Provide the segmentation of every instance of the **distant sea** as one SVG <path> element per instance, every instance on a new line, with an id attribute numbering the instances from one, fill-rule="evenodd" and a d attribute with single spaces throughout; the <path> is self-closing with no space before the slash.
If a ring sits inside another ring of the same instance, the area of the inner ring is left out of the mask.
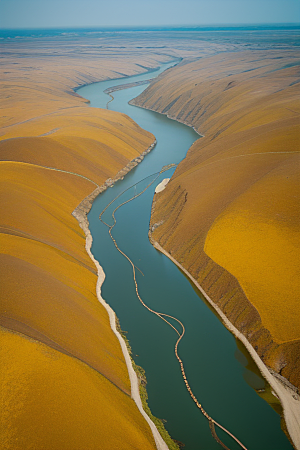
<path id="1" fill-rule="evenodd" d="M 264 31 L 289 32 L 299 36 L 300 28 L 300 24 L 261 24 L 257 25 L 251 25 L 245 26 L 241 25 L 231 26 L 205 26 L 173 27 L 128 27 L 112 28 L 108 27 L 104 28 L 78 28 L 32 29 L 0 29 L 0 39 L 9 39 L 30 38 L 37 37 L 41 38 L 50 37 L 60 37 L 89 36 L 100 34 L 113 35 L 117 33 L 132 32 L 190 32 L 200 33 L 203 32 L 223 32 L 237 33 L 246 32 L 262 32 Z"/>

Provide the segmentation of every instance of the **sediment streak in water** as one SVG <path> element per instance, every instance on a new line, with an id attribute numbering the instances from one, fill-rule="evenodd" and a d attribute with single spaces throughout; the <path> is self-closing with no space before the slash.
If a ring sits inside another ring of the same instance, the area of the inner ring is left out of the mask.
<path id="1" fill-rule="evenodd" d="M 99 216 L 100 221 L 106 226 L 108 227 L 109 234 L 116 248 L 128 261 L 132 267 L 134 281 L 135 285 L 136 295 L 143 306 L 150 312 L 156 315 L 165 322 L 177 333 L 178 337 L 175 346 L 175 355 L 180 365 L 182 376 L 189 394 L 201 412 L 207 419 L 209 422 L 210 429 L 213 437 L 225 450 L 230 450 L 220 439 L 217 435 L 215 428 L 215 426 L 220 428 L 239 444 L 242 449 L 247 450 L 247 448 L 231 433 L 225 428 L 217 422 L 206 412 L 193 393 L 188 381 L 184 368 L 183 362 L 178 353 L 178 346 L 185 333 L 185 328 L 183 324 L 180 320 L 173 316 L 153 310 L 147 305 L 144 302 L 139 294 L 138 285 L 136 278 L 136 269 L 140 271 L 143 274 L 140 270 L 124 252 L 119 248 L 117 243 L 112 234 L 112 230 L 116 224 L 115 214 L 118 209 L 140 196 L 155 182 L 162 173 L 178 164 L 172 164 L 163 167 L 160 172 L 150 175 L 143 180 L 155 175 L 155 177 L 140 193 L 136 194 L 127 200 L 118 205 L 113 211 L 111 216 L 114 224 L 110 225 L 101 218 L 108 208 L 122 195 L 127 191 L 141 182 L 139 182 L 131 186 L 114 198 L 102 211 Z M 176 327 L 171 324 L 166 318 L 175 320 L 181 326 L 181 332 L 178 331 Z"/>

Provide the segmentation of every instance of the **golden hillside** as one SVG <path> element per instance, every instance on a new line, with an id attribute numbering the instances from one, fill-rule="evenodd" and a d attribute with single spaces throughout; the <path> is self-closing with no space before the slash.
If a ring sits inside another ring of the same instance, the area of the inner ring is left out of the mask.
<path id="1" fill-rule="evenodd" d="M 300 114 L 299 93 L 299 68 L 298 55 L 292 51 L 270 51 L 252 52 L 254 51 L 222 54 L 179 66 L 163 75 L 134 100 L 135 104 L 161 112 L 195 127 L 197 131 L 205 136 L 194 143 L 165 190 L 155 196 L 151 226 L 164 222 L 153 231 L 152 237 L 190 272 L 216 304 L 220 306 L 231 321 L 248 339 L 267 365 L 285 377 L 296 386 L 300 387 L 300 330 L 298 293 L 300 264 L 299 257 L 299 118 Z"/>
<path id="2" fill-rule="evenodd" d="M 0 162 L 2 202 L 1 236 L 1 328 L 4 369 L 2 373 L 2 394 L 5 399 L 4 427 L 1 427 L 1 439 L 7 449 L 41 448 L 69 448 L 76 443 L 76 448 L 98 448 L 99 442 L 106 448 L 155 448 L 151 432 L 130 396 L 130 385 L 126 365 L 118 340 L 111 330 L 107 314 L 95 295 L 96 277 L 95 269 L 85 250 L 85 237 L 77 222 L 71 214 L 82 198 L 93 190 L 94 184 L 80 177 L 19 162 Z"/>
<path id="3" fill-rule="evenodd" d="M 1 186 L 0 261 L 1 306 L 0 323 L 2 368 L 1 373 L 2 417 L 0 436 L 3 450 L 44 449 L 109 449 L 156 448 L 152 432 L 131 397 L 131 388 L 127 368 L 119 341 L 111 329 L 107 313 L 96 297 L 96 269 L 85 250 L 85 236 L 72 212 L 86 196 L 147 149 L 154 142 L 154 136 L 138 127 L 131 119 L 122 114 L 91 108 L 71 89 L 84 82 L 119 76 L 144 71 L 139 65 L 157 66 L 158 62 L 154 57 L 130 59 L 128 55 L 117 62 L 113 56 L 97 60 L 72 56 L 73 48 L 68 48 L 64 59 L 44 55 L 37 58 L 30 46 L 17 48 L 11 43 L 12 54 L 1 68 L 2 123 L 0 145 L 0 182 Z M 55 42 L 48 47 L 54 52 Z M 23 54 L 27 48 L 29 55 Z"/>
<path id="4" fill-rule="evenodd" d="M 2 359 L 1 383 L 3 396 L 1 442 L 5 450 L 24 450 L 28 448 L 57 449 L 98 449 L 100 444 L 102 449 L 155 449 L 154 440 L 149 428 L 130 396 L 130 386 L 127 370 L 118 340 L 110 328 L 107 314 L 95 295 L 96 269 L 86 253 L 84 233 L 71 213 L 78 204 L 100 184 L 116 173 L 149 147 L 155 139 L 124 115 L 88 107 L 85 100 L 78 96 L 73 89 L 87 83 L 142 73 L 176 57 L 192 58 L 234 49 L 236 45 L 221 40 L 195 40 L 192 33 L 189 39 L 154 33 L 149 47 L 149 35 L 141 33 L 136 39 L 126 32 L 126 36 L 66 36 L 7 39 L 1 41 L 2 53 L 0 68 L 1 127 L 0 131 L 1 233 L 1 306 L 0 327 Z M 218 56 L 208 59 L 217 66 L 208 69 L 218 79 L 219 61 L 223 58 L 225 72 L 230 70 L 225 57 Z M 189 153 L 196 159 L 195 170 L 200 163 L 197 143 Z M 272 353 L 273 360 L 280 361 L 283 346 L 276 347 L 279 355 Z M 202 249 L 212 221 L 203 230 Z M 190 196 L 196 186 L 191 175 Z M 184 163 L 177 172 L 178 177 L 185 172 Z M 238 125 L 247 134 L 247 123 Z M 219 206 L 214 215 L 218 217 L 223 209 Z M 188 65 L 197 70 L 199 61 Z M 212 109 L 205 120 L 217 113 Z M 206 88 L 198 94 L 205 99 Z M 223 270 L 230 283 L 234 279 Z M 227 119 L 236 117 L 233 109 Z M 295 81 L 293 69 L 288 69 L 291 76 Z M 221 151 L 217 144 L 216 159 Z M 184 102 L 193 99 L 189 93 Z M 210 122 L 206 130 L 214 128 Z M 249 310 L 255 311 L 248 301 Z M 186 104 L 187 115 L 190 107 Z M 212 234 L 211 243 L 216 239 Z M 267 117 L 266 110 L 261 115 Z M 295 114 L 292 106 L 291 116 Z"/>

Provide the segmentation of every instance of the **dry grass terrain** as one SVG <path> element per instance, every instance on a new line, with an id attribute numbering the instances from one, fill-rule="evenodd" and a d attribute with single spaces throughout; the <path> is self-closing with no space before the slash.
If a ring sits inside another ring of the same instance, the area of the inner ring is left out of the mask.
<path id="1" fill-rule="evenodd" d="M 4 423 L 1 429 L 1 439 L 5 449 L 44 448 L 98 448 L 99 442 L 106 448 L 155 448 L 151 432 L 130 396 L 130 385 L 126 365 L 118 340 L 111 330 L 106 311 L 99 303 L 95 293 L 96 277 L 95 269 L 85 250 L 85 236 L 71 213 L 83 197 L 93 190 L 94 185 L 85 179 L 30 164 L 17 162 L 0 162 L 2 202 L 1 237 L 1 335 L 4 369 L 2 373 L 2 393 L 4 400 Z M 126 444 L 120 444 L 123 438 Z"/>
<path id="2" fill-rule="evenodd" d="M 132 399 L 104 376 L 80 361 L 43 343 L 38 339 L 31 339 L 22 334 L 0 327 L 1 341 L 2 380 L 4 388 L 3 394 L 5 398 L 2 421 L 6 428 L 1 431 L 2 448 L 21 449 L 34 448 L 51 449 L 56 448 L 68 450 L 72 448 L 81 449 L 99 449 L 99 445 L 103 448 L 129 449 L 136 448 L 155 449 L 155 445 L 146 423 L 138 411 Z"/>
<path id="3" fill-rule="evenodd" d="M 299 53 L 291 49 L 281 50 L 252 51 L 221 54 L 178 66 L 164 74 L 138 97 L 133 103 L 160 112 L 191 125 L 204 136 L 191 147 L 185 160 L 180 164 L 167 188 L 155 197 L 151 225 L 164 221 L 153 233 L 153 238 L 192 274 L 209 295 L 223 310 L 237 328 L 243 332 L 266 364 L 299 388 L 300 384 L 300 365 L 299 274 L 300 265 L 299 256 L 299 157 L 300 145 L 299 118 L 300 114 L 299 91 Z"/>
<path id="4" fill-rule="evenodd" d="M 154 67 L 171 57 L 146 57 L 130 55 L 118 60 L 113 56 L 102 58 L 74 57 L 75 46 L 69 44 L 65 53 L 54 57 L 55 43 L 48 43 L 49 49 L 42 55 L 36 55 L 37 48 L 31 48 L 29 43 L 13 43 L 4 47 L 12 53 L 2 59 L 1 88 L 1 132 L 0 149 L 1 219 L 0 230 L 1 306 L 0 321 L 2 357 L 1 385 L 3 419 L 0 434 L 3 449 L 22 450 L 29 448 L 58 449 L 95 449 L 156 448 L 151 431 L 130 395 L 130 383 L 124 358 L 119 342 L 110 327 L 107 313 L 96 297 L 96 270 L 85 250 L 85 236 L 72 214 L 77 205 L 100 184 L 114 175 L 153 143 L 155 137 L 139 127 L 125 115 L 104 110 L 92 109 L 72 89 L 81 83 L 145 71 L 141 66 Z"/>
<path id="5" fill-rule="evenodd" d="M 169 212 L 164 201 L 170 201 L 170 220 L 156 231 L 164 236 L 161 240 L 192 272 L 196 271 L 217 295 L 223 289 L 226 295 L 233 289 L 233 300 L 227 304 L 232 311 L 240 300 L 242 315 L 236 315 L 242 329 L 251 334 L 260 351 L 270 342 L 270 335 L 262 326 L 250 290 L 245 287 L 253 273 L 236 266 L 239 258 L 234 256 L 224 264 L 221 259 L 226 252 L 225 240 L 232 227 L 227 226 L 228 219 L 238 215 L 236 226 L 240 242 L 244 241 L 243 228 L 247 216 L 240 213 L 242 195 L 259 196 L 256 211 L 264 211 L 269 219 L 277 208 L 276 204 L 265 211 L 262 197 L 249 187 L 259 188 L 258 181 L 269 187 L 268 194 L 272 193 L 272 180 L 283 180 L 294 155 L 282 155 L 254 157 L 250 170 L 245 158 L 234 158 L 242 153 L 261 152 L 261 135 L 269 152 L 274 151 L 270 139 L 293 152 L 296 138 L 293 126 L 298 110 L 294 104 L 296 73 L 293 67 L 265 76 L 264 69 L 242 74 L 241 69 L 254 66 L 248 54 L 242 62 L 237 56 L 231 61 L 221 55 L 198 62 L 196 58 L 249 47 L 244 38 L 209 35 L 207 39 L 194 33 L 153 33 L 150 38 L 147 32 L 138 35 L 111 33 L 1 39 L 0 77 L 1 119 L 0 140 L 1 230 L 1 325 L 3 420 L 0 433 L 3 450 L 23 450 L 28 448 L 57 449 L 155 449 L 153 436 L 130 396 L 129 378 L 119 343 L 110 328 L 107 313 L 95 298 L 96 271 L 85 250 L 85 236 L 71 212 L 99 184 L 115 174 L 150 145 L 155 138 L 122 114 L 91 108 L 72 90 L 82 84 L 141 73 L 177 57 L 183 57 L 188 66 L 177 67 L 166 91 L 163 78 L 154 86 L 162 100 L 152 105 L 194 125 L 208 136 L 192 148 L 187 159 L 178 169 L 174 179 L 159 198 L 157 212 L 164 215 Z M 287 344 L 269 344 L 267 356 L 289 378 L 290 362 L 285 366 L 285 358 L 297 347 Z M 285 189 L 291 188 L 282 182 L 281 223 L 289 240 L 291 225 L 285 214 L 293 212 L 292 204 L 285 201 Z M 252 43 L 255 49 L 270 45 L 263 36 L 257 34 Z M 241 282 L 249 301 L 229 271 L 248 278 Z M 293 60 L 293 53 L 285 60 L 270 59 L 270 68 Z M 224 172 L 225 165 L 213 161 L 231 157 L 227 177 Z M 259 222 L 257 218 L 253 234 L 259 236 Z M 174 214 L 177 210 L 182 224 L 181 229 Z M 287 142 L 285 122 L 291 128 Z M 252 140 L 253 129 L 262 131 Z M 213 260 L 219 261 L 227 270 L 221 269 Z M 286 327 L 278 327 L 279 333 L 286 332 Z M 222 236 L 223 247 L 216 245 Z M 281 248 L 290 248 L 281 240 Z M 204 265 L 208 277 L 202 277 Z M 224 103 L 224 91 L 229 98 Z M 168 105 L 167 95 L 174 106 Z"/>
<path id="6" fill-rule="evenodd" d="M 108 178 L 112 177 L 153 143 L 155 137 L 138 127 L 131 119 L 122 114 L 90 107 L 73 89 L 87 83 L 142 73 L 180 56 L 192 57 L 202 52 L 212 53 L 226 47 L 219 43 L 199 47 L 198 43 L 170 41 L 162 44 L 160 37 L 154 38 L 150 47 L 148 36 L 106 36 L 92 36 L 88 35 L 5 39 L 1 41 L 0 75 L 1 121 L 0 137 L 1 207 L 1 311 L 0 320 L 4 370 L 2 374 L 4 422 L 0 432 L 3 448 L 11 450 L 63 448 L 96 449 L 155 448 L 153 436 L 130 396 L 130 383 L 124 358 L 117 339 L 111 330 L 107 314 L 96 298 L 96 270 L 85 250 L 85 237 L 72 212 L 83 199 Z"/>

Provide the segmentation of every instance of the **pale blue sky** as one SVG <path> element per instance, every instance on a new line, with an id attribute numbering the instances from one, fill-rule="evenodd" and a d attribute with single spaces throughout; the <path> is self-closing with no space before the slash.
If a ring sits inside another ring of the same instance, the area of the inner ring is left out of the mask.
<path id="1" fill-rule="evenodd" d="M 300 22 L 300 0 L 0 0 L 0 28 L 33 28 L 56 27 L 93 27 L 116 26 L 148 26 L 181 25 L 237 24 L 276 23 L 291 23 Z"/>

